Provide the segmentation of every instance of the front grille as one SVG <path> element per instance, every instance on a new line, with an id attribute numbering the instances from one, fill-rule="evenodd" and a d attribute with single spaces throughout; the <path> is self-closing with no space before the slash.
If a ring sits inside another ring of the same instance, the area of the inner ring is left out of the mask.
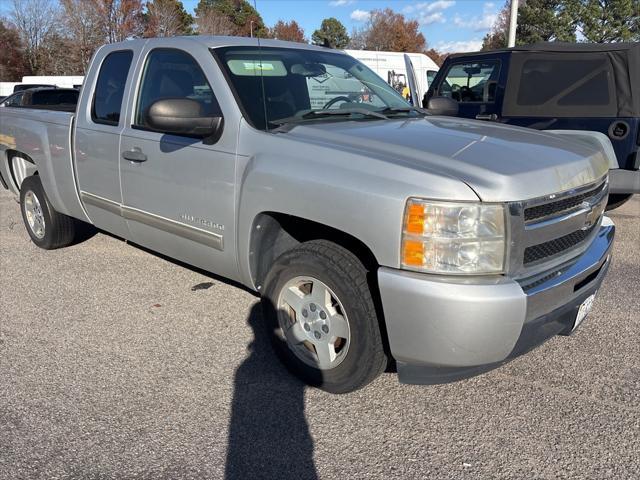
<path id="1" fill-rule="evenodd" d="M 524 214 L 525 220 L 526 222 L 549 216 L 570 210 L 580 205 L 584 201 L 599 194 L 606 187 L 606 182 L 604 182 L 595 188 L 589 191 L 573 196 L 561 199 L 557 201 L 530 207 L 525 209 Z"/>
<path id="2" fill-rule="evenodd" d="M 524 252 L 524 260 L 523 262 L 525 266 L 532 263 L 547 259 L 562 253 L 583 242 L 593 231 L 597 224 L 585 230 L 579 230 L 553 240 L 527 247 Z"/>

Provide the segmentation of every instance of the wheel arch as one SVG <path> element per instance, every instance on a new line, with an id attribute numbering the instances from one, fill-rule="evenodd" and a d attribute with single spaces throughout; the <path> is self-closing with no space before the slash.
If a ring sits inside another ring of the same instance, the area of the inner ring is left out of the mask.
<path id="1" fill-rule="evenodd" d="M 360 240 L 348 233 L 330 226 L 300 217 L 272 211 L 258 213 L 253 222 L 250 237 L 249 264 L 251 279 L 256 288 L 260 290 L 268 272 L 271 266 L 280 255 L 301 243 L 306 241 L 322 239 L 330 241 L 339 245 L 353 253 L 363 264 L 367 270 L 375 274 L 379 264 L 371 248 Z"/>
<path id="2" fill-rule="evenodd" d="M 12 161 L 14 157 L 19 156 L 25 160 L 33 166 L 27 173 L 25 177 L 38 174 L 38 167 L 35 161 L 27 154 L 15 149 L 7 149 L 5 152 L 5 157 L 3 160 L 4 168 L 0 170 L 0 176 L 2 176 L 2 181 L 6 184 L 5 187 L 11 190 L 14 194 L 19 194 L 20 189 Z"/>

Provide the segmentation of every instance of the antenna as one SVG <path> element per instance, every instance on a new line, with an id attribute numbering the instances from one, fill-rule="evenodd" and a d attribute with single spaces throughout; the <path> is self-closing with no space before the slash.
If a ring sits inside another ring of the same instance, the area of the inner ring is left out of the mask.
<path id="1" fill-rule="evenodd" d="M 256 32 L 256 36 L 258 48 L 260 54 L 259 59 L 259 65 L 261 85 L 263 103 L 263 107 L 265 122 L 265 129 L 268 133 L 269 130 L 266 100 L 266 91 L 265 87 L 264 80 L 261 50 L 260 33 L 258 29 Z M 257 0 L 253 0 L 254 5 L 254 9 L 258 12 L 257 5 Z M 252 35 L 253 33 L 253 27 L 252 29 Z"/>

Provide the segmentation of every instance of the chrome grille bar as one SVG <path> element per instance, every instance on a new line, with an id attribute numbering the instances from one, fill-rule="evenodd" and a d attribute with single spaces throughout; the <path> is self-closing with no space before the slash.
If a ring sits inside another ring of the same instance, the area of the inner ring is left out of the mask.
<path id="1" fill-rule="evenodd" d="M 520 202 L 515 202 L 509 205 L 509 215 L 510 249 L 508 261 L 508 273 L 518 279 L 542 273 L 574 258 L 583 252 L 593 239 L 602 218 L 608 197 L 608 179 L 605 177 L 586 186 L 555 194 Z"/>

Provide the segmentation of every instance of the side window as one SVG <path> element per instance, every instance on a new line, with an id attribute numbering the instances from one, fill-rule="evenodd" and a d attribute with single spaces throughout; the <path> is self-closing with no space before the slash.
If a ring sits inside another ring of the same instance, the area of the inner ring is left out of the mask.
<path id="1" fill-rule="evenodd" d="M 93 102 L 91 115 L 92 119 L 95 123 L 110 125 L 118 125 L 122 106 L 122 102 L 126 85 L 126 80 L 133 57 L 133 52 L 129 50 L 111 52 L 104 60 L 101 66 L 97 81 Z"/>
<path id="2" fill-rule="evenodd" d="M 426 72 L 427 80 L 427 84 L 429 88 L 433 83 L 438 72 L 433 70 L 429 70 Z"/>
<path id="3" fill-rule="evenodd" d="M 20 106 L 22 102 L 22 99 L 24 94 L 22 93 L 18 93 L 20 94 L 17 94 L 6 102 L 5 106 L 11 107 Z"/>
<path id="4" fill-rule="evenodd" d="M 462 63 L 452 65 L 449 69 L 443 82 L 440 86 L 438 95 L 448 97 L 460 102 L 490 103 L 495 101 L 495 96 L 500 70 L 500 63 L 496 60 Z"/>
<path id="5" fill-rule="evenodd" d="M 169 98 L 188 98 L 198 101 L 202 106 L 203 115 L 221 116 L 220 108 L 210 85 L 196 60 L 187 53 L 176 49 L 156 49 L 149 54 L 143 73 L 138 98 L 134 126 L 145 129 L 149 128 L 145 121 L 144 115 L 147 109 L 156 101 Z"/>
<path id="6" fill-rule="evenodd" d="M 606 106 L 612 103 L 610 93 L 614 77 L 610 70 L 610 64 L 607 57 L 600 58 L 581 58 L 577 59 L 565 58 L 552 60 L 548 59 L 534 59 L 528 60 L 523 64 L 518 96 L 518 105 L 527 106 L 535 106 L 556 103 L 560 106 Z"/>

